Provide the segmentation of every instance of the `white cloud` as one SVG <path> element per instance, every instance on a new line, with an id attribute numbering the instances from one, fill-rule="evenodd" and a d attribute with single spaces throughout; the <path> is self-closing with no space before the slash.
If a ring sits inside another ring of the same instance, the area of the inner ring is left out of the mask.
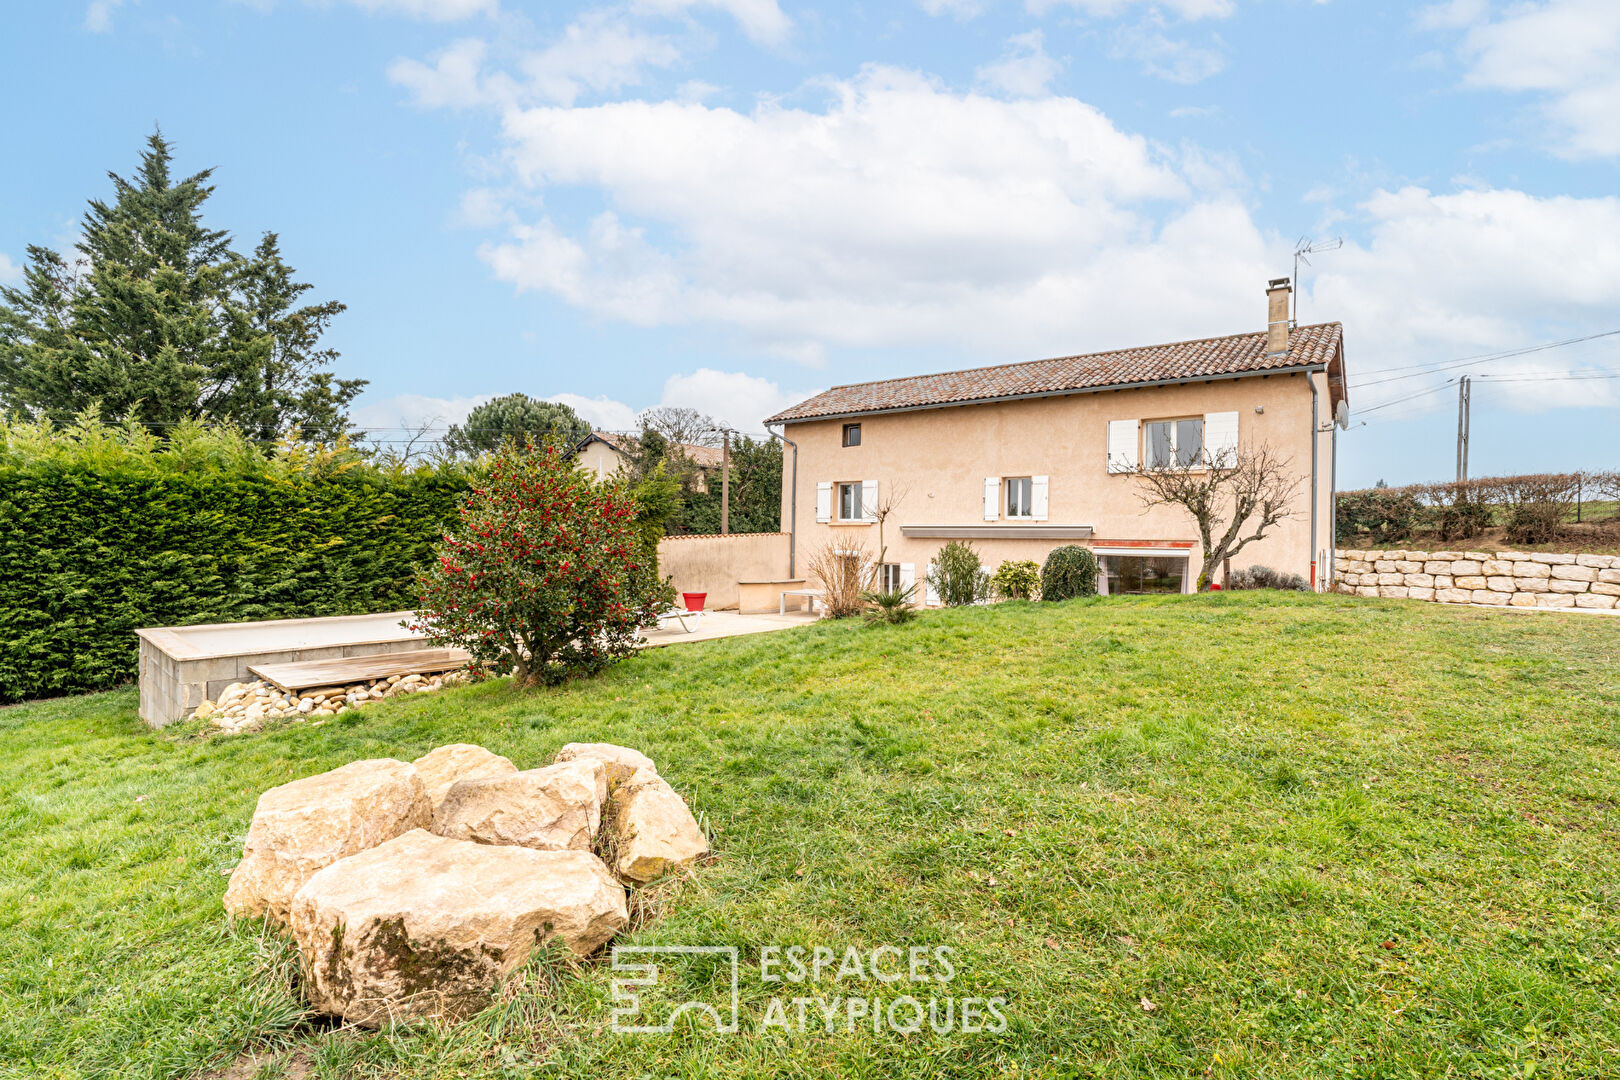
<path id="1" fill-rule="evenodd" d="M 1112 38 L 1111 53 L 1115 58 L 1136 60 L 1144 73 L 1182 84 L 1191 84 L 1219 73 L 1225 67 L 1225 58 L 1217 39 L 1209 46 L 1196 45 L 1186 40 L 1172 38 L 1166 35 L 1162 18 L 1151 17 L 1141 23 L 1117 29 Z"/>
<path id="2" fill-rule="evenodd" d="M 5 253 L 0 252 L 0 285 L 18 285 L 24 280 L 24 270 L 22 266 L 15 262 Z"/>
<path id="3" fill-rule="evenodd" d="M 617 432 L 631 431 L 637 428 L 637 411 L 630 406 L 605 396 L 591 398 L 569 393 L 552 394 L 545 399 L 569 406 L 595 430 Z"/>
<path id="4" fill-rule="evenodd" d="M 1494 20 L 1484 6 L 1457 2 L 1429 12 L 1427 22 L 1432 26 L 1466 28 L 1459 51 L 1472 64 L 1464 82 L 1472 87 L 1542 95 L 1539 111 L 1555 152 L 1570 158 L 1614 157 L 1620 154 L 1620 5 L 1611 0 L 1546 0 L 1540 3 L 1516 5 Z"/>
<path id="5" fill-rule="evenodd" d="M 684 14 L 695 8 L 713 8 L 730 15 L 749 38 L 761 44 L 774 45 L 784 42 L 792 30 L 792 21 L 781 10 L 776 0 L 633 0 L 632 6 L 636 11 L 664 15 Z"/>
<path id="6" fill-rule="evenodd" d="M 981 0 L 919 0 L 920 7 L 931 16 L 951 15 L 959 20 L 969 20 L 983 13 L 985 5 Z"/>
<path id="7" fill-rule="evenodd" d="M 670 67 L 680 59 L 678 50 L 669 40 L 639 31 L 620 18 L 604 11 L 586 14 L 568 26 L 560 40 L 524 58 L 520 65 L 534 93 L 542 99 L 570 105 L 583 91 L 612 91 L 639 84 L 646 67 Z"/>
<path id="8" fill-rule="evenodd" d="M 813 390 L 786 392 L 774 381 L 740 372 L 725 372 L 704 368 L 691 373 L 671 376 L 665 383 L 661 404 L 687 406 L 709 415 L 737 430 L 747 432 L 762 432 L 762 420 L 817 392 Z"/>
<path id="9" fill-rule="evenodd" d="M 829 349 L 930 349 L 987 363 L 1261 328 L 1264 281 L 1289 271 L 1289 239 L 1260 230 L 1245 202 L 1249 184 L 1231 157 L 1188 143 L 1166 147 L 1121 130 L 1097 109 L 1067 96 L 1008 99 L 953 90 L 921 74 L 874 66 L 849 79 L 820 81 L 826 100 L 790 108 L 770 98 L 745 111 L 694 101 L 620 101 L 588 106 L 509 107 L 502 110 L 504 187 L 467 196 L 502 233 L 479 249 L 497 279 L 554 297 L 596 318 L 647 327 L 692 326 L 725 333 L 759 354 L 764 372 L 824 364 Z M 1606 328 L 1620 304 L 1620 251 L 1593 239 L 1620 234 L 1620 199 L 1538 198 L 1516 191 L 1466 185 L 1448 193 L 1416 188 L 1381 190 L 1382 177 L 1357 176 L 1346 189 L 1377 194 L 1346 206 L 1333 188 L 1310 193 L 1353 241 L 1308 271 L 1301 311 L 1306 320 L 1338 319 L 1347 326 L 1351 370 L 1442 360 Z M 623 426 L 633 404 L 688 403 L 742 426 L 803 395 L 750 372 L 692 372 L 671 379 L 660 402 L 593 401 L 604 426 Z M 1523 403 L 1592 401 L 1591 384 L 1548 383 L 1518 396 Z M 900 361 L 872 376 L 916 371 L 915 361 Z M 601 206 L 582 218 L 555 208 Z M 1356 404 L 1370 404 L 1385 394 L 1369 387 Z M 554 200 L 558 188 L 589 196 Z"/>
<path id="10" fill-rule="evenodd" d="M 498 277 L 526 290 L 546 291 L 594 313 L 645 326 L 714 322 L 741 329 L 760 342 L 872 345 L 965 340 L 1001 355 L 1066 346 L 1070 330 L 1091 320 L 1094 334 L 1124 341 L 1133 316 L 1164 324 L 1164 311 L 1143 279 L 1134 313 L 1104 297 L 1122 277 L 1149 270 L 1148 254 L 1165 244 L 1195 248 L 1186 273 L 1208 270 L 1221 291 L 1263 278 L 1263 243 L 1240 206 L 1225 198 L 1185 207 L 1157 228 L 1147 208 L 1186 200 L 1192 190 L 1169 156 L 1116 129 L 1098 110 L 1070 98 L 1012 101 L 951 92 L 916 74 L 872 67 L 853 80 L 832 84 L 830 101 L 822 112 L 760 103 L 751 113 L 672 102 L 620 102 L 587 108 L 513 110 L 504 116 L 509 156 L 519 181 L 534 187 L 575 186 L 601 190 L 610 207 L 577 231 L 546 217 L 519 226 L 481 252 Z M 1176 328 L 1194 326 L 1220 305 L 1198 300 L 1168 316 Z M 1205 246 L 1209 231 L 1236 217 L 1242 228 Z M 657 225 L 656 242 L 642 223 Z"/>
<path id="11" fill-rule="evenodd" d="M 408 89 L 417 106 L 465 108 L 480 105 L 513 105 L 539 100 L 570 105 L 583 93 L 615 91 L 640 84 L 646 68 L 674 66 L 681 56 L 670 40 L 642 32 L 609 11 L 588 12 L 566 28 L 558 39 L 545 47 L 520 54 L 517 59 L 520 79 L 501 71 L 484 72 L 490 45 L 479 39 L 462 39 L 433 55 L 431 64 L 408 58 L 397 59 L 387 68 L 389 80 Z"/>
<path id="12" fill-rule="evenodd" d="M 86 10 L 83 25 L 86 30 L 96 33 L 106 33 L 112 30 L 112 13 L 123 4 L 125 0 L 92 0 Z"/>
<path id="13" fill-rule="evenodd" d="M 1184 19 L 1223 18 L 1231 15 L 1235 9 L 1235 0 L 1027 0 L 1026 6 L 1032 13 L 1043 14 L 1057 7 L 1073 7 L 1091 16 L 1103 17 L 1120 15 L 1133 7 L 1146 6 L 1153 10 L 1169 11 Z"/>
<path id="14" fill-rule="evenodd" d="M 1419 27 L 1425 29 L 1454 29 L 1466 27 L 1480 20 L 1489 12 L 1488 0 L 1444 0 L 1420 10 L 1417 17 Z"/>
<path id="15" fill-rule="evenodd" d="M 482 14 L 494 14 L 498 8 L 497 0 L 349 0 L 353 5 L 371 13 L 394 14 L 430 21 L 454 21 Z"/>
<path id="16" fill-rule="evenodd" d="M 1593 237 L 1620 235 L 1620 198 L 1535 197 L 1519 191 L 1484 189 L 1437 195 L 1417 186 L 1379 193 L 1359 207 L 1371 239 L 1323 257 L 1304 305 L 1303 322 L 1328 316 L 1346 321 L 1354 392 L 1356 366 L 1380 368 L 1474 355 L 1608 328 L 1620 300 L 1620 248 L 1591 242 Z M 1614 389 L 1610 383 L 1513 383 L 1516 407 L 1612 402 Z M 1539 354 L 1491 365 L 1486 371 L 1554 371 L 1582 363 L 1583 352 Z M 1423 378 L 1369 386 L 1357 396 L 1362 407 L 1433 384 Z M 1437 397 L 1412 408 L 1431 408 L 1444 402 Z"/>
<path id="17" fill-rule="evenodd" d="M 1062 64 L 1045 53 L 1042 30 L 1038 29 L 1009 37 L 1001 55 L 995 62 L 976 68 L 975 81 L 981 86 L 1015 97 L 1035 97 L 1045 95 L 1051 83 L 1061 71 Z"/>
<path id="18" fill-rule="evenodd" d="M 379 439 L 400 439 L 419 428 L 426 426 L 441 434 L 449 425 L 462 422 L 471 410 L 496 395 L 490 394 L 444 398 L 414 394 L 402 394 L 372 402 L 364 400 L 350 412 L 356 426 Z"/>
<path id="19" fill-rule="evenodd" d="M 386 70 L 390 81 L 410 91 L 416 104 L 423 107 L 442 107 L 465 108 L 493 101 L 493 96 L 480 81 L 480 70 L 488 48 L 484 42 L 476 39 L 462 39 L 435 54 L 431 65 L 412 59 L 396 59 Z"/>

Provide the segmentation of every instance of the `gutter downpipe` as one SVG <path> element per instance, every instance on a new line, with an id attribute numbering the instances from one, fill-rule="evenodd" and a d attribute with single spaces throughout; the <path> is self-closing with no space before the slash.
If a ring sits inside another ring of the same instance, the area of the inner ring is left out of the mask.
<path id="1" fill-rule="evenodd" d="M 783 422 L 781 435 L 771 431 L 771 434 L 793 449 L 793 458 L 790 483 L 790 495 L 789 534 L 790 538 L 788 575 L 790 579 L 795 578 L 796 564 L 796 520 L 797 500 L 796 496 L 798 448 L 796 442 L 787 438 L 785 434 L 786 426 Z M 766 430 L 770 432 L 770 426 L 766 424 Z"/>
<path id="2" fill-rule="evenodd" d="M 1319 392 L 1314 379 L 1314 372 L 1307 371 L 1307 377 L 1312 395 L 1311 427 L 1312 431 L 1310 499 L 1310 581 L 1313 592 L 1317 590 L 1318 584 L 1317 575 L 1318 491 L 1319 421 Z"/>
<path id="3" fill-rule="evenodd" d="M 1339 428 L 1335 419 L 1331 428 L 1330 493 L 1330 542 L 1328 550 L 1328 561 L 1327 584 L 1330 590 L 1336 587 L 1337 504 L 1336 468 L 1337 458 L 1337 435 Z"/>

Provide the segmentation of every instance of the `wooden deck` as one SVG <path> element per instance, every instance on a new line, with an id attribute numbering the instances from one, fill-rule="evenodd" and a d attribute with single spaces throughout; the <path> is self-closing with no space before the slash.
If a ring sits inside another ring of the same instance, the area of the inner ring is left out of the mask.
<path id="1" fill-rule="evenodd" d="M 288 692 L 312 688 L 346 686 L 396 675 L 439 672 L 460 667 L 472 658 L 465 650 L 451 648 L 433 648 L 402 652 L 277 664 L 250 665 L 248 671 Z"/>

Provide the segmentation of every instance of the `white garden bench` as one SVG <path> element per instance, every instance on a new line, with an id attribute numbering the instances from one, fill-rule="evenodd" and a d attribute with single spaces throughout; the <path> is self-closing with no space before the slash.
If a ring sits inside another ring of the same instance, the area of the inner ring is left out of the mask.
<path id="1" fill-rule="evenodd" d="M 779 615 L 786 615 L 786 600 L 790 597 L 806 597 L 809 612 L 814 614 L 817 600 L 825 598 L 825 591 L 816 589 L 794 589 L 792 590 L 783 590 L 780 595 L 779 604 Z"/>

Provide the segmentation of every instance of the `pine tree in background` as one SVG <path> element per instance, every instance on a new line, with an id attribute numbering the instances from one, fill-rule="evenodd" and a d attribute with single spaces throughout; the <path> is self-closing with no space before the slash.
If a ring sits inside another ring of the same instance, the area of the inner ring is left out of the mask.
<path id="1" fill-rule="evenodd" d="M 570 451 L 591 433 L 590 427 L 569 405 L 532 398 L 520 392 L 495 398 L 472 409 L 463 425 L 452 425 L 445 439 L 445 449 L 469 457 L 499 450 L 508 439 L 520 447 L 529 439 L 539 443 L 551 438 Z"/>
<path id="2" fill-rule="evenodd" d="M 298 427 L 305 437 L 329 441 L 348 428 L 346 407 L 366 383 L 362 380 L 338 380 L 324 370 L 338 354 L 319 347 L 319 337 L 345 305 L 334 302 L 294 308 L 309 285 L 297 282 L 280 255 L 276 234 L 267 232 L 250 259 L 232 252 L 228 233 L 204 227 L 200 210 L 213 191 L 208 169 L 177 182 L 171 177 L 172 148 L 159 131 L 149 137 L 138 172 L 129 180 L 112 173 L 114 201 L 92 200 L 83 222 L 77 256 L 72 262 L 48 248 L 31 244 L 22 287 L 0 289 L 0 409 L 62 425 L 94 406 L 110 417 L 130 417 L 161 430 L 188 416 L 235 425 L 257 438 L 272 438 Z"/>

